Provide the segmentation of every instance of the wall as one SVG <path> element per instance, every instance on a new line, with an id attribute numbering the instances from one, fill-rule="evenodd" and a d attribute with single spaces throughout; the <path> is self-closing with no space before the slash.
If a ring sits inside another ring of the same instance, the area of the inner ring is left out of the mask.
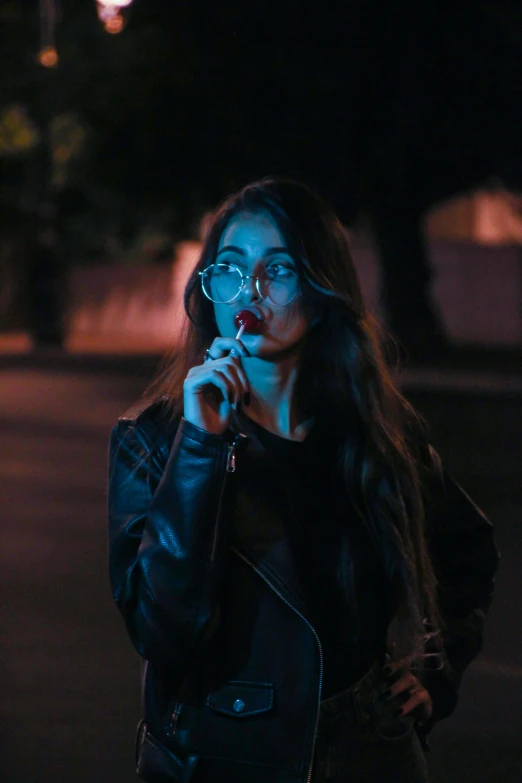
<path id="1" fill-rule="evenodd" d="M 433 270 L 433 295 L 442 315 L 450 339 L 457 344 L 481 344 L 492 346 L 514 347 L 522 343 L 522 248 L 515 246 L 491 247 L 462 242 L 433 240 L 428 247 Z M 155 341 L 160 345 L 175 342 L 184 318 L 182 302 L 183 288 L 198 255 L 199 245 L 194 241 L 179 244 L 173 265 L 133 267 L 112 266 L 75 269 L 71 277 L 69 322 L 73 334 L 122 335 Z M 370 307 L 379 316 L 379 267 L 371 243 L 353 240 L 353 253 L 364 293 Z"/>

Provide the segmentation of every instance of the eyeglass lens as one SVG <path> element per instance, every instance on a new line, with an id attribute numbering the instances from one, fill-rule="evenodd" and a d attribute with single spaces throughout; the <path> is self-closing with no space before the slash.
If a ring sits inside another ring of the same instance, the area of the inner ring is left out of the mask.
<path id="1" fill-rule="evenodd" d="M 213 301 L 217 303 L 228 303 L 238 296 L 242 288 L 243 280 L 240 270 L 236 267 L 225 264 L 215 264 L 205 270 L 202 276 L 202 283 L 205 294 Z M 298 283 L 297 275 L 294 270 L 280 265 L 276 265 L 264 271 L 259 277 L 259 289 L 263 298 L 267 298 L 273 303 L 281 306 L 290 302 L 297 293 Z"/>

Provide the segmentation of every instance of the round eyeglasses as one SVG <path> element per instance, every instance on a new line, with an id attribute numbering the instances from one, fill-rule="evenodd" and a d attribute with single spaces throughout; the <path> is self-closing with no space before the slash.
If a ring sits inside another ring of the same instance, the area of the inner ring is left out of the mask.
<path id="1" fill-rule="evenodd" d="M 261 274 L 256 276 L 246 275 L 236 265 L 221 263 L 216 263 L 199 272 L 203 291 L 207 298 L 216 303 L 230 303 L 236 300 L 240 295 L 247 279 L 255 279 L 257 292 L 262 300 L 266 299 L 274 305 L 279 306 L 285 306 L 293 300 L 299 291 L 299 280 L 295 270 L 280 264 L 273 264 L 264 270 Z"/>

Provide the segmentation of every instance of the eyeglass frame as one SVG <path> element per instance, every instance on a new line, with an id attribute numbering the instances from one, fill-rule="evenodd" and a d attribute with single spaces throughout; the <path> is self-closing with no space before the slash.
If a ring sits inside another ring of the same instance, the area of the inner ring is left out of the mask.
<path id="1" fill-rule="evenodd" d="M 219 265 L 232 267 L 238 271 L 242 279 L 240 288 L 237 294 L 231 299 L 225 302 L 215 302 L 206 292 L 203 284 L 203 280 L 201 279 L 201 285 L 204 295 L 212 302 L 216 304 L 229 304 L 237 300 L 242 294 L 245 284 L 245 280 L 250 279 L 256 279 L 256 289 L 262 302 L 269 297 L 263 297 L 259 287 L 259 281 L 260 275 L 255 276 L 251 275 L 245 275 L 237 265 L 231 263 L 221 264 L 214 262 L 203 270 L 198 272 L 198 275 L 202 278 L 205 273 L 214 266 Z M 300 292 L 298 288 L 290 300 L 283 305 L 279 305 L 270 301 L 273 306 L 278 307 L 284 307 L 291 303 Z M 291 270 L 299 280 L 297 273 L 294 269 Z"/>

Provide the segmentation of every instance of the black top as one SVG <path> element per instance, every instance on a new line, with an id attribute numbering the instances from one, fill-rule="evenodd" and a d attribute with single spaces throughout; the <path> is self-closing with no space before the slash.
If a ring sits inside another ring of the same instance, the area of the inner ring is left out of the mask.
<path id="1" fill-rule="evenodd" d="M 273 434 L 249 418 L 241 416 L 244 432 L 257 440 L 261 447 L 256 454 L 264 462 L 262 474 L 257 464 L 258 477 L 263 481 L 271 480 L 279 484 L 288 503 L 287 530 L 308 609 L 307 617 L 317 632 L 322 645 L 324 665 L 322 699 L 326 698 L 351 686 L 368 670 L 375 660 L 384 658 L 386 630 L 390 618 L 387 600 L 386 578 L 379 564 L 379 560 L 350 508 L 350 502 L 341 482 L 336 477 L 331 438 L 327 439 L 314 427 L 303 442 L 293 441 Z M 346 591 L 340 587 L 336 572 L 342 555 L 349 579 Z"/>

